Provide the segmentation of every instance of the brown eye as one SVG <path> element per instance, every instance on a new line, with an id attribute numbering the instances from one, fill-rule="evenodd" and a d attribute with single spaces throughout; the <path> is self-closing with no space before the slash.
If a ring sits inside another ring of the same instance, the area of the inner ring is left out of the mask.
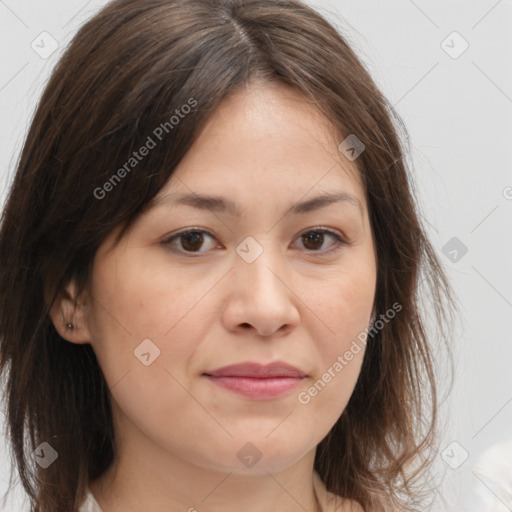
<path id="1" fill-rule="evenodd" d="M 197 253 L 199 254 L 207 251 L 200 251 L 201 247 L 205 244 L 205 239 L 214 239 L 213 235 L 206 231 L 197 229 L 198 230 L 189 230 L 178 233 L 163 241 L 164 245 L 170 246 L 170 250 L 174 252 L 187 253 Z M 173 247 L 177 244 L 178 248 Z"/>
<path id="2" fill-rule="evenodd" d="M 324 239 L 324 233 L 317 231 L 315 232 L 311 231 L 304 235 L 302 235 L 302 239 L 307 249 L 317 250 L 323 245 Z"/>
<path id="3" fill-rule="evenodd" d="M 165 245 L 169 247 L 172 252 L 191 255 L 195 254 L 199 255 L 208 252 L 208 247 L 204 250 L 200 250 L 206 243 L 207 239 L 214 240 L 215 238 L 212 234 L 205 230 L 201 229 L 190 229 L 175 234 L 162 242 Z M 303 233 L 300 237 L 305 250 L 319 256 L 327 255 L 335 252 L 340 249 L 343 245 L 351 245 L 336 233 L 326 229 L 315 229 Z M 326 249 L 321 249 L 329 238 L 335 241 Z M 209 249 L 213 248 L 212 244 Z"/>
<path id="4" fill-rule="evenodd" d="M 180 234 L 179 238 L 181 242 L 184 249 L 188 251 L 195 251 L 199 249 L 203 243 L 203 234 L 199 232 L 188 232 Z"/>
<path id="5" fill-rule="evenodd" d="M 343 245 L 348 245 L 348 243 L 336 233 L 329 230 L 321 229 L 311 230 L 304 233 L 300 237 L 306 250 L 326 254 L 337 251 Z M 330 245 L 333 248 L 322 250 L 322 247 L 326 239 L 326 235 L 334 239 L 335 243 Z"/>

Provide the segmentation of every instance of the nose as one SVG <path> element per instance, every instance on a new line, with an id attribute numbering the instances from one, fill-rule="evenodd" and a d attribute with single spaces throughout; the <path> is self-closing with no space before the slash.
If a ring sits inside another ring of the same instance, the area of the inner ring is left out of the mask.
<path id="1" fill-rule="evenodd" d="M 298 325 L 300 317 L 298 307 L 300 300 L 294 292 L 291 280 L 291 273 L 284 258 L 267 249 L 251 263 L 236 254 L 233 268 L 228 286 L 228 298 L 227 305 L 223 313 L 223 321 L 227 329 L 231 332 L 253 329 L 262 337 L 269 337 L 275 335 L 284 335 Z"/>

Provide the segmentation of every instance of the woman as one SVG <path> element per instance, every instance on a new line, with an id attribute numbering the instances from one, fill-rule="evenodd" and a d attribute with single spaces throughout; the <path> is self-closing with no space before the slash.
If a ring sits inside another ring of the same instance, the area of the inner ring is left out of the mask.
<path id="1" fill-rule="evenodd" d="M 453 299 L 449 285 L 420 221 L 391 108 L 343 37 L 315 11 L 296 0 L 117 0 L 109 4 L 81 28 L 56 67 L 35 113 L 5 208 L 0 234 L 0 369 L 5 377 L 8 431 L 18 472 L 34 512 L 139 510 L 352 511 L 415 510 L 435 445 L 437 400 L 433 357 L 419 305 L 421 274 L 425 274 L 442 334 Z"/>

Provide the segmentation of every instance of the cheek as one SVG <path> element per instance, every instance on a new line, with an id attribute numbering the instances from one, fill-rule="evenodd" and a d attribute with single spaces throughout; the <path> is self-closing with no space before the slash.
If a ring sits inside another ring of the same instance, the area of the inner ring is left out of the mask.
<path id="1" fill-rule="evenodd" d="M 175 440 L 177 445 L 180 437 L 198 427 L 191 421 L 204 413 L 186 390 L 189 386 L 187 373 L 188 363 L 197 349 L 195 340 L 201 339 L 200 323 L 191 321 L 196 317 L 186 312 L 202 309 L 196 296 L 201 290 L 180 291 L 174 275 L 156 276 L 156 268 L 111 263 L 96 269 L 94 282 L 93 347 L 114 402 L 114 408 L 143 432 L 162 442 Z M 169 425 L 176 422 L 176 411 L 180 411 L 181 430 L 170 434 Z"/>
<path id="2" fill-rule="evenodd" d="M 335 358 L 349 348 L 352 341 L 360 336 L 368 326 L 375 295 L 375 273 L 363 265 L 354 265 L 352 269 L 348 266 L 343 269 L 334 271 L 324 279 L 317 281 L 314 287 L 310 288 L 307 293 L 307 304 L 311 309 L 316 327 L 317 341 L 321 344 L 320 351 L 328 357 L 325 363 L 332 363 Z"/>
<path id="3" fill-rule="evenodd" d="M 134 344 L 132 351 L 145 338 L 160 340 L 175 327 L 191 307 L 194 293 L 183 285 L 183 280 L 155 258 L 150 259 L 143 249 L 134 249 L 117 256 L 106 258 L 94 268 L 93 283 L 94 296 L 92 317 L 97 343 L 120 344 L 123 348 L 129 339 L 130 346 Z"/>
<path id="4" fill-rule="evenodd" d="M 323 428 L 325 436 L 346 408 L 358 379 L 365 351 L 365 344 L 357 340 L 346 339 L 324 346 L 322 355 L 324 363 L 323 370 L 312 378 L 308 386 L 301 390 L 297 397 L 298 407 L 303 408 L 304 416 L 310 423 L 309 427 L 313 430 Z"/>
<path id="5" fill-rule="evenodd" d="M 308 294 L 308 304 L 314 313 L 311 317 L 315 327 L 309 330 L 315 331 L 316 344 L 322 361 L 322 370 L 298 401 L 306 407 L 314 407 L 322 414 L 329 414 L 334 422 L 343 411 L 349 400 L 358 378 L 366 348 L 366 336 L 375 294 L 375 269 L 365 257 L 355 257 L 346 263 L 343 269 L 338 269 L 315 286 Z"/>
<path id="6" fill-rule="evenodd" d="M 152 370 L 164 351 L 160 340 L 162 331 L 167 331 L 172 327 L 173 318 L 170 314 L 174 306 L 170 292 L 164 297 L 155 293 L 155 281 L 148 266 L 141 265 L 124 255 L 122 258 L 106 258 L 93 269 L 93 294 L 92 307 L 89 313 L 89 323 L 93 348 L 108 384 L 112 389 L 120 385 L 121 378 L 125 383 L 131 379 L 146 378 L 145 374 L 155 373 Z"/>
<path id="7" fill-rule="evenodd" d="M 164 403 L 179 403 L 182 389 L 179 384 L 187 385 L 188 375 L 187 370 L 207 327 L 206 315 L 211 315 L 211 304 L 205 296 L 219 278 L 214 275 L 189 280 L 184 272 L 173 272 L 161 260 L 160 253 L 151 262 L 142 249 L 124 253 L 122 257 L 105 259 L 94 269 L 92 323 L 93 347 L 108 384 L 114 396 L 124 390 L 128 393 L 118 397 L 125 408 L 144 406 L 148 396 L 158 396 L 167 390 L 173 394 Z M 186 286 L 192 281 L 194 286 Z M 201 323 L 198 319 L 206 319 Z"/>

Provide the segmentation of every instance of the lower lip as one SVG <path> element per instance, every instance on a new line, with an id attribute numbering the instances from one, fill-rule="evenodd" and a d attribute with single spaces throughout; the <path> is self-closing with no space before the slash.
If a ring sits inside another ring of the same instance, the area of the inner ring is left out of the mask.
<path id="1" fill-rule="evenodd" d="M 246 377 L 219 377 L 207 376 L 210 381 L 226 389 L 249 398 L 262 400 L 276 398 L 284 395 L 297 386 L 303 378 L 291 377 L 256 378 Z"/>

